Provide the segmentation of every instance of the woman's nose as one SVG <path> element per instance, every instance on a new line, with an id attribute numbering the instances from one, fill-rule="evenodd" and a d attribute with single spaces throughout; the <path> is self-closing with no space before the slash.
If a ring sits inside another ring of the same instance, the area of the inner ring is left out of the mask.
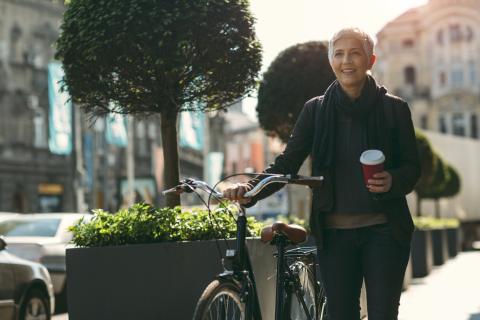
<path id="1" fill-rule="evenodd" d="M 349 54 L 344 54 L 343 59 L 343 63 L 350 63 L 351 61 L 351 55 Z"/>

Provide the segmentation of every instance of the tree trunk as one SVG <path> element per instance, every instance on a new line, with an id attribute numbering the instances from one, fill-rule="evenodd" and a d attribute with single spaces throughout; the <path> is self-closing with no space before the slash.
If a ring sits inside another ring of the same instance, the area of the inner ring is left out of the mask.
<path id="1" fill-rule="evenodd" d="M 417 193 L 416 197 L 417 207 L 416 205 L 417 212 L 417 216 L 420 217 L 422 216 L 421 203 L 422 205 L 422 199 Z"/>
<path id="2" fill-rule="evenodd" d="M 436 218 L 440 218 L 440 214 L 439 199 L 434 199 L 435 205 L 435 214 Z"/>
<path id="3" fill-rule="evenodd" d="M 164 162 L 164 177 L 165 189 L 169 189 L 179 184 L 179 159 L 178 154 L 177 131 L 177 125 L 178 113 L 173 111 L 171 112 L 165 112 L 161 114 L 161 131 L 163 148 Z M 173 194 L 166 195 L 166 207 L 174 207 L 180 205 L 180 196 Z"/>

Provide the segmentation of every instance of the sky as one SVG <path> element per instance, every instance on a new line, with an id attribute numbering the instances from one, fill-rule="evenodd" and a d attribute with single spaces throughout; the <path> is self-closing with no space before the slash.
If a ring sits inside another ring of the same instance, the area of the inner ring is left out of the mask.
<path id="1" fill-rule="evenodd" d="M 359 27 L 371 35 L 375 39 L 375 35 L 384 25 L 410 8 L 426 4 L 428 0 L 300 0 L 250 0 L 250 8 L 256 20 L 255 31 L 263 47 L 262 74 L 281 51 L 295 44 L 315 40 L 327 40 L 337 31 L 342 28 L 352 26 Z M 256 98 L 249 98 L 244 101 L 244 109 L 252 118 L 256 118 L 255 112 Z"/>

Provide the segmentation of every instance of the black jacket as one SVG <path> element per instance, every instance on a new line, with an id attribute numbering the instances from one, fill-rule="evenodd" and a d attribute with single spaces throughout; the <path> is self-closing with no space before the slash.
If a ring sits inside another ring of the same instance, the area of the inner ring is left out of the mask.
<path id="1" fill-rule="evenodd" d="M 385 170 L 392 175 L 392 186 L 389 192 L 380 194 L 371 194 L 375 200 L 376 208 L 387 215 L 388 222 L 394 236 L 401 245 L 409 245 L 414 227 L 405 196 L 412 191 L 420 175 L 420 166 L 416 143 L 414 128 L 412 123 L 410 109 L 405 101 L 386 93 L 384 103 L 386 122 L 390 134 L 388 139 L 393 151 L 392 157 L 385 162 Z M 321 107 L 322 96 L 311 99 L 306 103 L 299 116 L 285 149 L 264 172 L 268 173 L 297 174 L 301 166 L 312 150 L 314 135 L 316 109 Z M 322 172 L 317 172 L 316 166 L 313 162 L 312 176 L 325 176 L 325 182 L 322 187 L 313 189 L 312 206 L 310 221 L 311 230 L 317 239 L 317 243 L 321 248 L 323 241 L 324 213 L 332 210 L 334 203 L 333 168 L 327 169 Z M 280 184 L 271 184 L 258 194 L 248 206 L 254 205 L 257 201 L 266 197 L 279 190 L 284 185 Z M 254 185 L 261 180 L 260 176 L 249 181 Z"/>

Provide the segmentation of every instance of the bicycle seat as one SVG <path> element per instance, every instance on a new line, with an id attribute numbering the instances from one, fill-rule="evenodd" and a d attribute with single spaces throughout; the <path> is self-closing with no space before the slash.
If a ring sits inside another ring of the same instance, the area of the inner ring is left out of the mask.
<path id="1" fill-rule="evenodd" d="M 293 244 L 297 244 L 306 241 L 307 231 L 302 227 L 298 225 L 292 224 L 287 224 L 283 222 L 276 222 L 271 225 L 264 227 L 261 232 L 261 241 L 266 242 L 271 242 L 273 239 L 275 234 L 278 233 L 285 235 Z"/>

